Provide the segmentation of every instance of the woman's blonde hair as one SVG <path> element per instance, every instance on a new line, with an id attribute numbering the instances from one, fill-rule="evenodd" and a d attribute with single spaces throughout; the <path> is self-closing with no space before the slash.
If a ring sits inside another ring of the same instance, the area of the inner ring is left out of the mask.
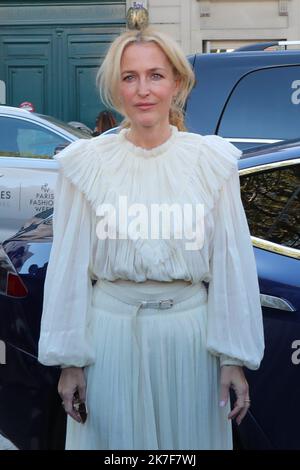
<path id="1" fill-rule="evenodd" d="M 194 73 L 189 63 L 179 45 L 171 37 L 166 34 L 148 27 L 141 31 L 133 30 L 123 33 L 113 41 L 103 62 L 97 74 L 97 85 L 99 86 L 100 96 L 105 105 L 116 110 L 122 114 L 119 98 L 119 86 L 121 78 L 121 61 L 123 53 L 126 47 L 131 44 L 154 42 L 165 54 L 173 68 L 175 76 L 179 81 L 179 90 L 171 105 L 169 120 L 170 124 L 174 125 L 180 130 L 186 130 L 184 122 L 184 106 L 187 98 L 194 85 L 195 81 Z M 130 126 L 129 121 L 125 118 L 123 126 Z"/>

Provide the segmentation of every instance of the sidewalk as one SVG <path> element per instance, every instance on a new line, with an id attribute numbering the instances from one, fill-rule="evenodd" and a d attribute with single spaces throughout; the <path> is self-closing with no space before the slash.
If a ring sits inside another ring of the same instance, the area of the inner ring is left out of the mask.
<path id="1" fill-rule="evenodd" d="M 0 450 L 18 450 L 10 441 L 6 439 L 0 434 Z"/>

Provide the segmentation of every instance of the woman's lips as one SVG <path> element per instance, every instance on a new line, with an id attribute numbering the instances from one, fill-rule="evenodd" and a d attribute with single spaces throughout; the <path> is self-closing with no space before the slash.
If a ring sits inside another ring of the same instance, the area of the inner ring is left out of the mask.
<path id="1" fill-rule="evenodd" d="M 139 103 L 141 104 L 137 104 L 136 107 L 142 110 L 147 110 L 151 108 L 156 104 L 153 103 Z"/>

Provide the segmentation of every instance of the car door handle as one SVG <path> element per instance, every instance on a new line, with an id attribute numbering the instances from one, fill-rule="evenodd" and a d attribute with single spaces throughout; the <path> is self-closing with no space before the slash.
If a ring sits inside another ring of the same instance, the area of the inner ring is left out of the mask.
<path id="1" fill-rule="evenodd" d="M 0 177 L 4 176 L 5 175 L 0 173 Z"/>
<path id="2" fill-rule="evenodd" d="M 266 307 L 287 311 L 296 311 L 296 310 L 292 304 L 288 301 L 279 297 L 269 295 L 265 294 L 260 294 L 260 298 L 261 304 L 262 307 Z"/>

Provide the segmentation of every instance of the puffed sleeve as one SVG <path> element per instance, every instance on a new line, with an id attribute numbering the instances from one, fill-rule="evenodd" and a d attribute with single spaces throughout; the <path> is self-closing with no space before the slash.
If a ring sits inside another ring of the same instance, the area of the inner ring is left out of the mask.
<path id="1" fill-rule="evenodd" d="M 89 271 L 89 266 L 91 239 L 91 210 L 87 201 L 84 196 L 71 181 L 67 179 L 60 168 L 55 191 L 55 201 L 53 221 L 53 242 L 45 280 L 43 308 L 40 334 L 38 360 L 45 365 L 54 365 L 83 367 L 94 362 L 94 356 L 89 335 L 89 308 L 91 300 L 92 286 Z"/>
<path id="2" fill-rule="evenodd" d="M 210 263 L 210 271 L 211 277 L 208 294 L 208 311 L 207 348 L 212 354 L 220 356 L 221 364 L 239 364 L 253 370 L 258 368 L 263 357 L 264 341 L 262 315 L 255 258 L 246 217 L 240 195 L 240 186 L 236 157 L 235 164 L 230 176 L 224 182 L 220 189 L 219 196 L 213 211 L 215 227 L 211 246 Z M 232 145 L 226 142 L 226 149 L 230 151 L 230 146 L 236 150 Z M 221 143 L 219 139 L 218 143 L 221 154 Z"/>

